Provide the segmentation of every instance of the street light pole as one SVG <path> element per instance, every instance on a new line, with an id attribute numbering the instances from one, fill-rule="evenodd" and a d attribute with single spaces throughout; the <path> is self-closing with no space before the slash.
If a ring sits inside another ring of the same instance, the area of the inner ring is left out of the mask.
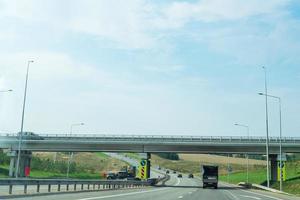
<path id="1" fill-rule="evenodd" d="M 71 159 L 73 158 L 73 152 L 71 153 L 69 152 L 68 164 L 67 169 L 67 178 L 69 178 L 69 174 L 70 168 Z M 83 123 L 74 123 L 76 124 L 71 124 L 70 129 L 70 137 L 72 134 L 74 125 L 75 126 L 82 126 L 85 124 Z"/>
<path id="2" fill-rule="evenodd" d="M 277 96 L 269 95 L 267 93 L 267 95 L 263 93 L 257 93 L 260 95 L 265 95 L 269 97 L 274 98 L 278 100 L 279 110 L 280 132 L 280 157 L 279 155 L 280 159 L 280 191 L 282 191 L 282 181 L 283 183 L 282 177 L 283 179 L 282 174 L 282 113 L 281 102 L 281 98 Z"/>
<path id="3" fill-rule="evenodd" d="M 246 154 L 247 158 L 247 183 L 249 183 L 249 156 L 250 155 Z M 247 136 L 249 140 L 249 127 L 250 126 L 236 123 L 233 125 L 238 126 L 240 126 L 246 128 L 247 132 Z"/>
<path id="4" fill-rule="evenodd" d="M 75 126 L 82 126 L 85 124 L 83 123 L 74 123 L 76 124 L 71 124 L 70 129 L 70 137 L 72 134 L 74 125 Z"/>
<path id="5" fill-rule="evenodd" d="M 269 175 L 270 177 L 269 170 L 269 135 L 268 118 L 268 98 L 267 81 L 267 72 L 266 67 L 261 67 L 264 69 L 265 81 L 265 107 L 266 123 L 266 151 L 267 167 L 267 187 L 270 187 L 270 179 Z"/>
<path id="6" fill-rule="evenodd" d="M 283 189 L 282 186 L 283 188 L 283 180 L 281 179 L 283 179 L 282 175 L 283 177 L 282 164 L 282 121 L 281 106 L 281 98 L 279 98 L 279 107 L 280 123 L 280 191 L 284 190 Z"/>
<path id="7" fill-rule="evenodd" d="M 26 104 L 27 88 L 28 81 L 29 69 L 30 63 L 31 63 L 35 62 L 33 60 L 29 60 L 27 64 L 27 69 L 25 85 L 24 94 L 23 104 L 22 115 L 21 126 L 21 130 L 19 134 L 18 152 L 17 162 L 16 166 L 15 177 L 18 178 L 19 170 L 20 166 L 18 165 L 20 165 L 21 147 L 23 131 L 24 123 L 25 106 Z"/>

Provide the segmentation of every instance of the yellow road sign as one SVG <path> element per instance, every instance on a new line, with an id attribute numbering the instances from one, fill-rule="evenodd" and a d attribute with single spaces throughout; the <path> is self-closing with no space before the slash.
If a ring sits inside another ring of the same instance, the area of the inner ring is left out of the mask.
<path id="1" fill-rule="evenodd" d="M 286 181 L 286 162 L 282 162 L 282 180 L 285 181 Z M 277 180 L 280 181 L 280 162 L 278 162 L 277 176 Z"/>
<path id="2" fill-rule="evenodd" d="M 138 177 L 143 180 L 144 180 L 148 178 L 148 166 L 149 168 L 148 163 L 150 163 L 146 160 L 148 159 L 142 159 L 139 164 L 138 172 L 139 170 Z"/>

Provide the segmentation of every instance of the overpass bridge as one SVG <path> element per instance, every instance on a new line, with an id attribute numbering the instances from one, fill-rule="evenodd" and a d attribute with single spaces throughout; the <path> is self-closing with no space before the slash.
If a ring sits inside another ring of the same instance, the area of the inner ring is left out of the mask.
<path id="1" fill-rule="evenodd" d="M 189 153 L 237 153 L 260 154 L 265 154 L 266 150 L 266 141 L 265 137 L 253 137 L 207 136 L 171 136 L 149 135 L 99 135 L 83 134 L 79 135 L 45 134 L 40 134 L 36 135 L 28 135 L 23 137 L 22 142 L 22 150 L 31 151 L 42 151 L 55 152 L 59 151 L 66 152 L 124 152 L 155 153 L 164 152 Z M 286 153 L 300 153 L 300 138 L 292 137 L 284 137 L 282 140 L 282 150 Z M 18 149 L 18 134 L 2 134 L 0 137 L 0 148 L 5 149 L 9 149 L 14 151 Z M 270 137 L 269 144 L 269 150 L 270 154 L 279 154 L 279 137 Z"/>
<path id="2" fill-rule="evenodd" d="M 26 133 L 22 140 L 20 168 L 21 170 L 20 174 L 24 175 L 26 167 L 30 166 L 31 155 L 33 151 L 52 152 L 122 152 L 153 153 L 168 152 L 181 153 L 238 153 L 257 154 L 265 154 L 266 150 L 266 141 L 265 137 L 232 137 L 228 136 L 224 137 L 208 136 L 170 136 L 148 135 L 98 135 L 84 134 L 80 135 L 58 134 L 40 134 Z M 16 159 L 18 151 L 18 146 L 19 138 L 17 134 L 2 134 L 0 137 L 0 148 L 9 150 L 11 158 L 10 169 L 10 176 L 13 176 L 16 164 Z M 275 181 L 277 178 L 277 157 L 279 150 L 280 139 L 277 137 L 270 137 L 269 142 L 269 154 L 271 162 L 271 176 Z M 282 140 L 282 153 L 300 153 L 300 138 L 292 137 L 284 137 Z"/>

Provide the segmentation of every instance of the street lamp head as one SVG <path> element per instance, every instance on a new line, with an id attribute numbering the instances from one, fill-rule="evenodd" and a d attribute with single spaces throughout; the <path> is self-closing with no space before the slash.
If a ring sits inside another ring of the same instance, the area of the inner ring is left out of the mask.
<path id="1" fill-rule="evenodd" d="M 84 123 L 80 123 L 80 125 L 86 125 Z"/>
<path id="2" fill-rule="evenodd" d="M 240 125 L 236 123 L 234 125 L 236 126 Z"/>
<path id="3" fill-rule="evenodd" d="M 10 89 L 7 91 L 11 92 L 14 90 Z"/>
<path id="4" fill-rule="evenodd" d="M 27 62 L 32 63 L 34 62 L 34 60 L 30 60 Z"/>
<path id="5" fill-rule="evenodd" d="M 258 93 L 260 95 L 264 95 L 264 93 L 260 93 L 262 92 Z"/>

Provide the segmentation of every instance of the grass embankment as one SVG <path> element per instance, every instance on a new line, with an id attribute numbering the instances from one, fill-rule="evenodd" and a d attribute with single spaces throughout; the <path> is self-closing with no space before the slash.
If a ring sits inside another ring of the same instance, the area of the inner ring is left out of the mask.
<path id="1" fill-rule="evenodd" d="M 9 166 L 7 165 L 0 165 L 0 178 L 7 178 L 9 173 Z"/>
<path id="2" fill-rule="evenodd" d="M 300 196 L 300 161 L 296 161 L 298 162 L 287 162 L 286 168 L 287 176 L 287 180 L 283 182 L 283 191 L 289 193 L 294 194 Z M 256 170 L 251 170 L 249 173 L 249 182 L 251 183 L 262 184 L 266 182 L 266 168 L 262 169 Z M 220 176 L 220 180 L 236 184 L 240 182 L 245 182 L 246 180 L 246 172 L 241 172 L 237 173 L 233 173 L 229 175 L 229 177 L 226 175 Z M 279 190 L 279 182 L 274 182 L 276 183 L 271 183 L 271 187 Z"/>
<path id="3" fill-rule="evenodd" d="M 245 171 L 241 172 L 230 173 L 228 177 L 228 174 L 223 174 L 219 177 L 221 181 L 236 184 L 240 182 L 246 182 L 247 175 Z M 261 184 L 265 182 L 266 178 L 266 170 L 264 167 L 263 169 L 251 170 L 249 172 L 249 182 L 252 183 Z"/>
<path id="4" fill-rule="evenodd" d="M 96 179 L 103 178 L 104 172 L 118 170 L 123 166 L 127 164 L 122 161 L 112 158 L 103 153 L 75 153 L 71 163 L 70 168 L 69 178 L 80 179 Z M 55 157 L 55 153 L 34 153 L 31 165 L 31 169 L 30 178 L 66 178 L 67 168 L 67 164 L 69 157 L 69 153 L 57 153 Z M 6 162 L 1 162 L 5 164 L 0 165 L 0 177 L 4 178 L 8 176 L 9 166 L 6 158 Z M 6 156 L 2 153 L 2 157 Z"/>
<path id="5" fill-rule="evenodd" d="M 37 170 L 32 170 L 30 174 L 30 178 L 51 178 L 49 179 L 58 178 L 66 178 L 66 173 L 53 172 Z M 102 177 L 102 175 L 100 174 L 94 174 L 83 172 L 81 173 L 71 173 L 69 174 L 69 178 L 78 179 L 98 179 Z M 0 168 L 0 178 L 9 178 L 8 174 L 9 172 L 9 166 L 7 165 L 1 165 Z"/>

